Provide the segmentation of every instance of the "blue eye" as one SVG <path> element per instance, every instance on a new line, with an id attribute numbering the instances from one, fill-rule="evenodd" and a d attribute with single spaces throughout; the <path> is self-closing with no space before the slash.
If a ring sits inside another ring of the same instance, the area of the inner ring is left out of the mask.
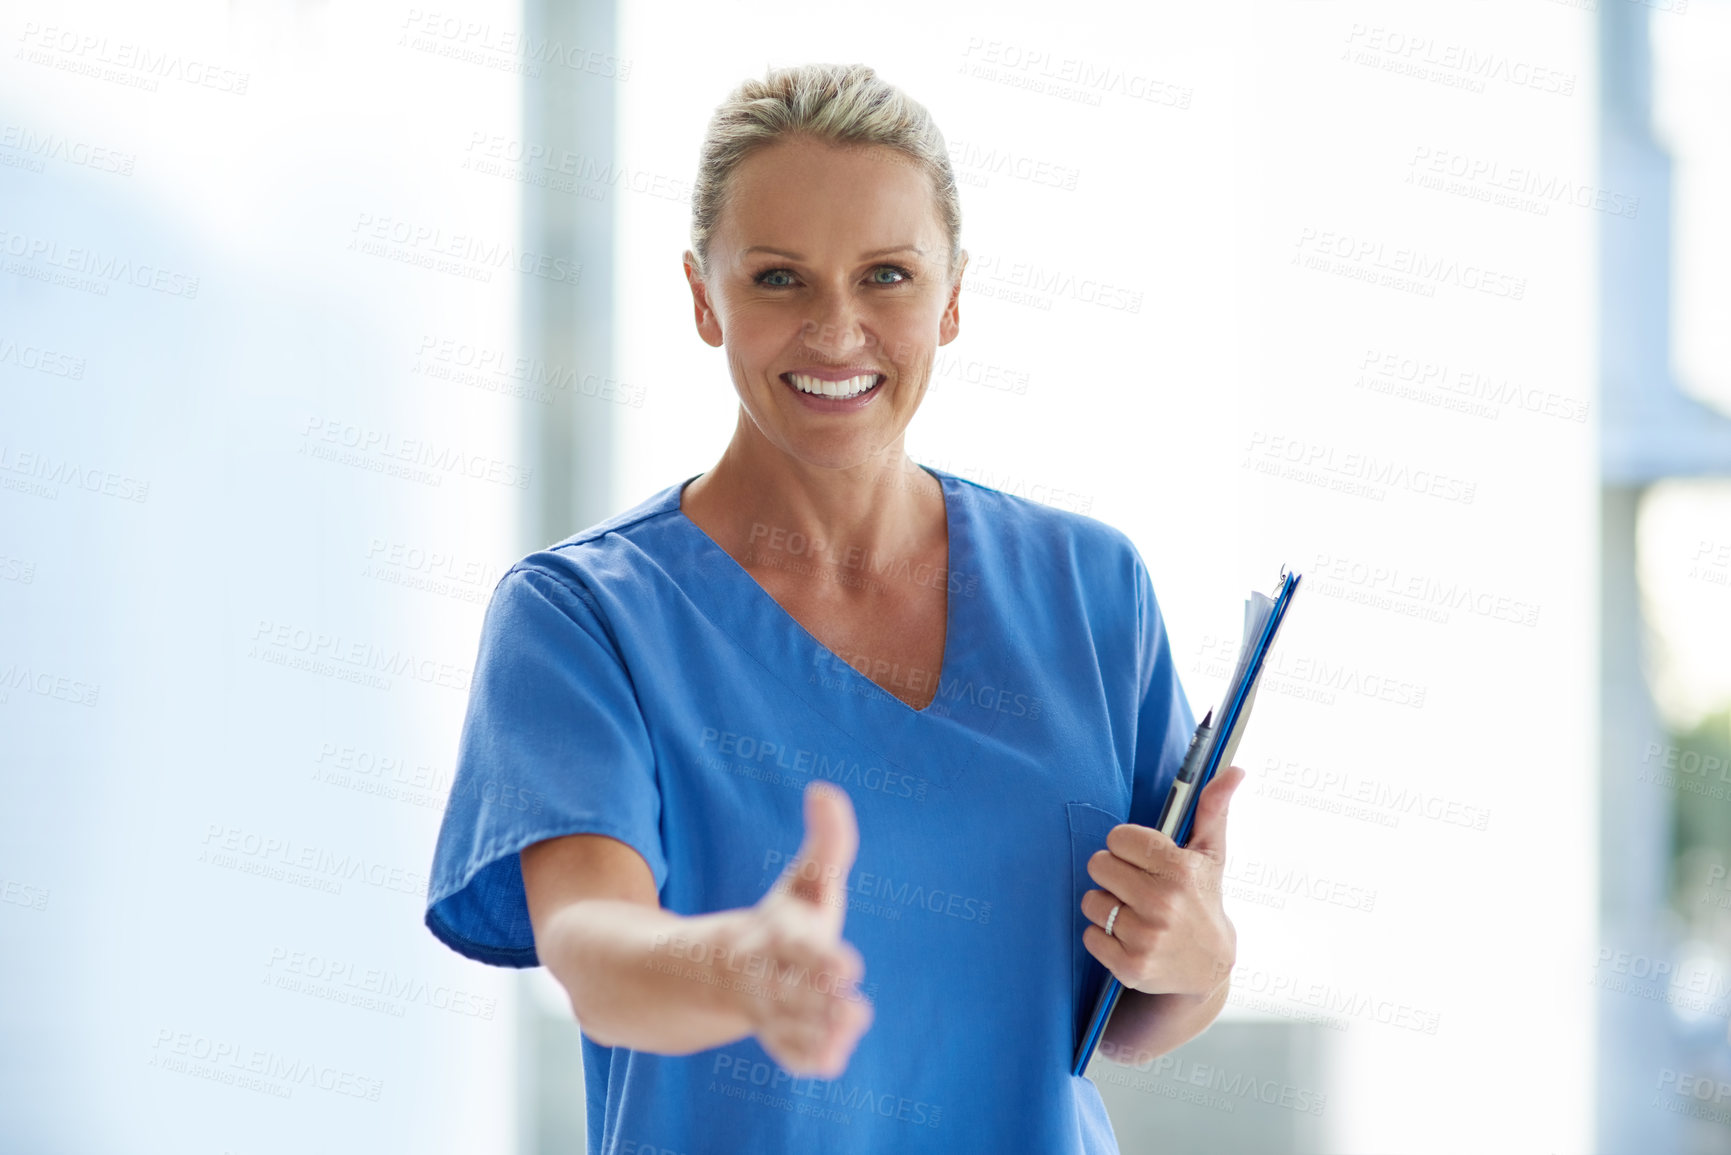
<path id="1" fill-rule="evenodd" d="M 888 264 L 875 267 L 869 277 L 869 283 L 881 286 L 889 286 L 903 283 L 912 279 L 912 272 L 902 267 Z M 772 268 L 757 274 L 753 279 L 754 284 L 774 288 L 791 287 L 797 280 L 790 270 L 783 268 Z M 893 279 L 880 279 L 883 273 L 895 274 Z M 771 280 L 771 278 L 787 278 L 784 280 Z"/>

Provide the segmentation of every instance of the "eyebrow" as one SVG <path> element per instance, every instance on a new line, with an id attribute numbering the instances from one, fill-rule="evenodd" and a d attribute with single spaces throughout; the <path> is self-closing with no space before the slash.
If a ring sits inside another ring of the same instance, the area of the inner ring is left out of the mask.
<path id="1" fill-rule="evenodd" d="M 862 258 L 867 259 L 884 256 L 899 252 L 912 252 L 918 255 L 924 255 L 926 250 L 910 244 L 906 244 L 877 250 L 861 254 Z M 742 250 L 740 256 L 744 256 L 756 252 L 763 252 L 785 257 L 794 260 L 805 260 L 804 255 L 770 246 L 756 245 Z"/>

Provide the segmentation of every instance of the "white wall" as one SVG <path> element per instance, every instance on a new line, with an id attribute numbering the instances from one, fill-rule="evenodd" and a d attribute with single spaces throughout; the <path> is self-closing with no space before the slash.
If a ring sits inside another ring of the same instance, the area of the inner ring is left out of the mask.
<path id="1" fill-rule="evenodd" d="M 15 1151 L 264 1152 L 514 1149 L 511 984 L 440 945 L 421 925 L 425 885 L 486 596 L 515 547 L 520 399 L 435 376 L 437 341 L 510 345 L 520 273 L 457 256 L 450 272 L 414 263 L 460 236 L 517 245 L 517 184 L 464 169 L 472 131 L 509 132 L 519 116 L 517 77 L 438 54 L 443 36 L 401 27 L 406 9 L 333 13 L 313 5 L 207 5 L 147 16 L 128 4 L 8 6 L 0 81 L 0 455 L 0 570 L 30 576 L 0 579 L 0 671 L 29 671 L 0 690 L 0 875 L 17 901 L 1 904 L 0 1147 Z M 91 260 L 96 291 L 40 280 Z M 356 248 L 386 219 L 420 231 Z M 351 438 L 373 442 L 345 460 L 317 456 Z M 482 478 L 437 465 L 454 448 Z M 44 370 L 30 348 L 60 353 Z"/>

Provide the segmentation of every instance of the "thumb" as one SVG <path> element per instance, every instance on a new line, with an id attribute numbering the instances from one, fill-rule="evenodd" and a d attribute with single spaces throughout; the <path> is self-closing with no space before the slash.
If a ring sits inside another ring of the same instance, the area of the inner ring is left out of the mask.
<path id="1" fill-rule="evenodd" d="M 794 862 L 789 865 L 782 879 L 789 893 L 810 902 L 822 904 L 836 901 L 836 896 L 845 894 L 845 882 L 857 853 L 858 839 L 857 821 L 851 801 L 843 790 L 826 782 L 812 782 L 804 793 L 805 836 Z"/>
<path id="2" fill-rule="evenodd" d="M 1223 773 L 1217 774 L 1198 798 L 1191 837 L 1186 849 L 1206 855 L 1217 863 L 1224 862 L 1226 850 L 1226 827 L 1229 802 L 1246 775 L 1242 767 L 1232 766 Z"/>

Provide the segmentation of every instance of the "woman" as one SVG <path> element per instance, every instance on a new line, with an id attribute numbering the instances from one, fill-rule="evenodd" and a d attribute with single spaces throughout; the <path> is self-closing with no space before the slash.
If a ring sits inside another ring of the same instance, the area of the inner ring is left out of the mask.
<path id="1" fill-rule="evenodd" d="M 686 270 L 701 338 L 724 350 L 741 406 L 733 439 L 714 468 L 520 562 L 500 580 L 486 618 L 453 789 L 437 844 L 426 925 L 453 949 L 493 965 L 546 966 L 566 989 L 582 1032 L 591 1152 L 1117 1151 L 1095 1086 L 1067 1072 L 1084 1016 L 1109 967 L 1127 986 L 1102 1050 L 1145 1059 L 1195 1036 L 1222 1006 L 1236 941 L 1218 887 L 1227 799 L 1243 773 L 1233 767 L 1204 792 L 1190 850 L 1150 829 L 1194 727 L 1147 574 L 1131 542 L 1115 529 L 912 464 L 902 437 L 926 390 L 935 349 L 959 332 L 959 204 L 943 140 L 924 109 L 864 67 L 812 66 L 742 84 L 716 114 L 704 144 Z"/>

